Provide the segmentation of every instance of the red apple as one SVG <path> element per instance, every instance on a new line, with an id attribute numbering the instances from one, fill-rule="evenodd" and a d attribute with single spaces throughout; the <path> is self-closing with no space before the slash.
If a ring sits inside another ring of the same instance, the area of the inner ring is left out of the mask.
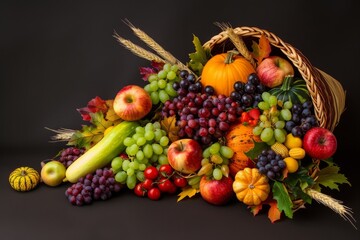
<path id="1" fill-rule="evenodd" d="M 46 185 L 54 187 L 60 185 L 63 181 L 65 179 L 66 167 L 60 162 L 55 160 L 51 160 L 43 165 L 40 175 L 42 180 Z"/>
<path id="2" fill-rule="evenodd" d="M 217 180 L 211 179 L 205 175 L 201 178 L 200 183 L 200 193 L 203 199 L 209 203 L 216 205 L 223 205 L 229 202 L 234 195 L 233 186 L 232 188 L 233 180 L 231 177 L 227 177 L 223 176 L 221 180 Z"/>
<path id="3" fill-rule="evenodd" d="M 256 70 L 256 71 L 261 83 L 270 88 L 272 88 L 281 85 L 285 77 L 286 76 L 290 75 L 294 75 L 294 69 L 291 63 L 287 60 L 279 56 L 270 56 L 261 61 Z"/>
<path id="4" fill-rule="evenodd" d="M 139 86 L 135 85 L 127 85 L 120 90 L 117 94 L 114 100 L 113 105 L 114 110 L 117 115 L 122 119 L 128 121 L 134 121 L 139 120 L 145 116 L 151 111 L 152 105 L 152 101 L 149 95 L 145 90 L 145 89 Z"/>
<path id="5" fill-rule="evenodd" d="M 180 139 L 171 143 L 168 148 L 167 155 L 168 161 L 172 168 L 180 172 L 187 174 L 194 173 L 201 168 L 202 152 L 202 147 L 196 140 L 188 138 L 190 139 Z"/>
<path id="6" fill-rule="evenodd" d="M 310 130 L 306 132 L 303 138 L 303 147 L 306 153 L 311 157 L 317 159 L 325 159 L 329 158 L 336 152 L 337 146 L 337 140 L 334 134 L 329 130 L 325 128 L 319 127 L 315 127 L 310 129 Z"/>

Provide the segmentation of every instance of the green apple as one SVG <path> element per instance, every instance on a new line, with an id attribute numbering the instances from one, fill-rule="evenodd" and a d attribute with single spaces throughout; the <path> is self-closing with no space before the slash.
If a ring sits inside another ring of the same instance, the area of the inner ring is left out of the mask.
<path id="1" fill-rule="evenodd" d="M 44 164 L 41 170 L 41 178 L 44 183 L 49 186 L 55 187 L 61 184 L 65 178 L 66 168 L 61 162 L 54 160 L 52 160 Z"/>

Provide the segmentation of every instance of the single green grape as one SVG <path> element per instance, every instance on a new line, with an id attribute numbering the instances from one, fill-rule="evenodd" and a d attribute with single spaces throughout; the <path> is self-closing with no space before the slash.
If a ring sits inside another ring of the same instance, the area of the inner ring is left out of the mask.
<path id="1" fill-rule="evenodd" d="M 165 89 L 167 84 L 167 81 L 163 79 L 159 79 L 161 80 L 158 80 L 158 87 L 161 89 Z"/>
<path id="2" fill-rule="evenodd" d="M 135 144 L 135 139 L 134 139 L 131 137 L 126 137 L 124 140 L 123 144 L 127 147 L 131 146 L 131 145 Z"/>
<path id="3" fill-rule="evenodd" d="M 134 189 L 136 185 L 137 182 L 136 175 L 134 174 L 130 175 L 128 175 L 126 180 L 126 184 L 128 188 L 129 189 Z"/>
<path id="4" fill-rule="evenodd" d="M 221 180 L 223 175 L 222 171 L 220 171 L 222 170 L 216 167 L 215 169 L 214 167 L 212 174 L 214 179 L 217 180 Z"/>
<path id="5" fill-rule="evenodd" d="M 152 92 L 150 93 L 150 97 L 151 99 L 153 104 L 156 105 L 160 102 L 159 96 L 158 92 L 154 91 L 156 92 Z"/>
<path id="6" fill-rule="evenodd" d="M 163 89 L 159 91 L 159 98 L 162 103 L 165 103 L 168 99 L 169 101 L 170 97 L 165 90 L 164 91 Z"/>
<path id="7" fill-rule="evenodd" d="M 152 145 L 153 152 L 158 155 L 162 154 L 163 152 L 163 148 L 160 144 L 154 143 Z"/>
<path id="8" fill-rule="evenodd" d="M 224 145 L 220 147 L 220 153 L 223 157 L 228 158 L 232 158 L 234 154 L 234 152 L 230 147 L 226 146 L 224 146 Z"/>
<path id="9" fill-rule="evenodd" d="M 150 82 L 150 83 L 154 81 L 157 81 L 158 79 L 158 78 L 157 74 L 152 74 L 151 75 L 150 74 L 148 78 L 148 82 Z"/>
<path id="10" fill-rule="evenodd" d="M 153 149 L 151 145 L 152 144 L 146 144 L 143 148 L 142 150 L 144 154 L 144 157 L 147 158 L 151 158 L 153 154 Z"/>
<path id="11" fill-rule="evenodd" d="M 124 184 L 126 181 L 127 177 L 127 173 L 124 171 L 118 171 L 120 172 L 116 173 L 115 177 L 114 177 L 116 182 L 118 182 Z"/>
<path id="12" fill-rule="evenodd" d="M 219 153 L 221 146 L 219 142 L 216 142 L 212 144 L 209 148 L 210 155 L 211 154 L 215 154 Z"/>
<path id="13" fill-rule="evenodd" d="M 154 139 L 155 135 L 153 131 L 146 131 L 144 135 L 144 138 L 148 141 L 152 141 Z"/>
<path id="14" fill-rule="evenodd" d="M 270 141 L 273 136 L 274 132 L 272 128 L 271 127 L 267 127 L 265 128 L 264 128 L 260 136 L 260 138 L 263 142 L 267 142 Z"/>
<path id="15" fill-rule="evenodd" d="M 165 79 L 167 75 L 167 71 L 163 69 L 159 71 L 157 75 L 159 79 Z"/>

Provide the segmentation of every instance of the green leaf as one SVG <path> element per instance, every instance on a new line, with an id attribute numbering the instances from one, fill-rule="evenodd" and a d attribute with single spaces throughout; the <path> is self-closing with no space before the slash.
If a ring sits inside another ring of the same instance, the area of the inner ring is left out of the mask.
<path id="1" fill-rule="evenodd" d="M 293 204 L 291 200 L 287 190 L 284 184 L 277 181 L 275 181 L 272 188 L 273 196 L 274 199 L 277 200 L 278 209 L 281 211 L 283 211 L 288 218 L 292 218 L 293 216 L 293 212 L 292 208 Z"/>
<path id="2" fill-rule="evenodd" d="M 318 178 L 316 180 L 317 183 L 323 186 L 328 187 L 331 189 L 335 189 L 339 191 L 338 185 L 341 184 L 345 183 L 351 185 L 350 183 L 344 175 L 339 173 L 340 168 L 338 166 L 330 165 L 320 170 L 318 174 Z"/>
<path id="3" fill-rule="evenodd" d="M 194 71 L 200 76 L 202 71 L 203 67 L 209 59 L 210 57 L 210 50 L 208 49 L 204 49 L 199 39 L 199 38 L 194 35 L 193 36 L 193 43 L 195 48 L 195 52 L 189 54 L 190 62 L 189 60 L 189 65 L 192 69 Z"/>
<path id="4" fill-rule="evenodd" d="M 264 150 L 269 148 L 269 145 L 267 143 L 263 142 L 257 142 L 253 140 L 254 144 L 254 147 L 250 150 L 246 152 L 245 151 L 245 155 L 251 159 L 252 160 L 256 159 L 260 153 Z"/>
<path id="5" fill-rule="evenodd" d="M 306 203 L 311 203 L 311 197 L 303 191 L 310 186 L 312 186 L 316 183 L 314 181 L 308 173 L 308 169 L 302 167 L 301 166 L 297 172 L 288 174 L 287 178 L 284 179 L 284 183 L 287 187 L 291 193 L 290 196 L 291 199 L 299 199 L 299 198 L 303 199 Z"/>

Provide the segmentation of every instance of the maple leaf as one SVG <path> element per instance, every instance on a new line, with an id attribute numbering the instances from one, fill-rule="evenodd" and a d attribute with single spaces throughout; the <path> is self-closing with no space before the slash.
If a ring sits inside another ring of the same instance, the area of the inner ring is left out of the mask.
<path id="1" fill-rule="evenodd" d="M 278 208 L 277 206 L 277 202 L 275 200 L 271 199 L 268 198 L 268 199 L 258 205 L 252 206 L 250 207 L 253 214 L 255 216 L 261 211 L 264 205 L 269 205 L 268 216 L 268 217 L 272 223 L 273 223 L 281 218 L 281 212 Z"/>
<path id="2" fill-rule="evenodd" d="M 109 127 L 113 125 L 114 124 L 110 121 L 108 121 L 104 118 L 104 114 L 101 112 L 97 112 L 95 113 L 90 113 L 91 119 L 91 123 L 96 126 L 96 129 L 103 132 Z"/>
<path id="3" fill-rule="evenodd" d="M 330 165 L 320 170 L 317 177 L 316 182 L 317 183 L 323 186 L 328 187 L 331 189 L 335 189 L 339 191 L 338 185 L 341 184 L 345 183 L 351 185 L 350 183 L 345 176 L 345 175 L 339 173 L 340 168 L 339 167 L 334 165 Z"/>
<path id="4" fill-rule="evenodd" d="M 163 69 L 163 67 L 165 63 L 161 62 L 152 61 L 151 64 L 152 67 L 157 70 L 157 72 Z"/>
<path id="5" fill-rule="evenodd" d="M 268 203 L 270 207 L 268 213 L 268 217 L 273 224 L 276 221 L 280 220 L 281 216 L 281 212 L 278 207 L 276 201 L 269 201 Z"/>
<path id="6" fill-rule="evenodd" d="M 156 74 L 157 72 L 154 68 L 148 67 L 141 67 L 139 68 L 140 72 L 140 76 L 141 75 L 143 80 L 146 81 L 148 81 L 148 77 L 153 74 Z"/>
<path id="7" fill-rule="evenodd" d="M 71 138 L 68 142 L 68 145 L 76 146 L 76 147 L 89 149 L 92 146 L 101 140 L 103 136 L 103 131 L 102 131 L 98 129 L 94 126 L 83 125 L 82 129 L 77 131 L 73 134 Z"/>
<path id="8" fill-rule="evenodd" d="M 268 148 L 270 146 L 264 142 L 258 142 L 253 140 L 255 146 L 244 154 L 252 160 L 256 159 L 258 156 L 262 151 L 263 150 Z"/>
<path id="9" fill-rule="evenodd" d="M 148 78 L 150 75 L 158 73 L 162 68 L 163 70 L 164 63 L 153 61 L 151 63 L 151 67 L 141 67 L 139 68 L 140 72 L 140 76 L 141 75 L 143 80 L 146 81 L 148 81 Z"/>
<path id="10" fill-rule="evenodd" d="M 166 131 L 170 140 L 171 141 L 173 142 L 179 139 L 178 134 L 179 128 L 180 127 L 176 126 L 176 117 L 174 116 L 170 116 L 172 117 L 165 117 L 161 122 L 162 129 Z"/>
<path id="11" fill-rule="evenodd" d="M 263 33 L 259 39 L 259 43 L 257 43 L 254 41 L 253 40 L 252 47 L 253 51 L 251 53 L 253 57 L 253 58 L 257 60 L 257 64 L 261 64 L 259 63 L 265 58 L 269 56 L 271 51 L 271 46 L 269 41 Z"/>
<path id="12" fill-rule="evenodd" d="M 108 109 L 108 105 L 107 107 L 106 101 L 97 96 L 96 97 L 92 99 L 88 102 L 86 107 L 80 108 L 76 110 L 81 114 L 81 115 L 84 121 L 90 121 L 91 119 L 90 113 L 95 113 L 101 111 L 99 112 L 105 113 Z"/>
<path id="13" fill-rule="evenodd" d="M 262 209 L 263 205 L 261 202 L 261 204 L 253 206 L 251 206 L 251 211 L 255 217 Z"/>
<path id="14" fill-rule="evenodd" d="M 193 187 L 190 186 L 183 188 L 181 192 L 178 194 L 179 198 L 178 197 L 177 202 L 181 201 L 182 200 L 186 197 L 192 198 L 194 196 L 199 192 L 199 189 L 191 188 Z"/>
<path id="15" fill-rule="evenodd" d="M 287 190 L 283 183 L 281 183 L 277 181 L 275 181 L 273 185 L 272 191 L 273 193 L 273 198 L 277 200 L 277 206 L 280 211 L 284 211 L 285 215 L 289 218 L 292 218 L 293 216 L 293 212 L 292 208 L 293 204 L 291 200 Z"/>

